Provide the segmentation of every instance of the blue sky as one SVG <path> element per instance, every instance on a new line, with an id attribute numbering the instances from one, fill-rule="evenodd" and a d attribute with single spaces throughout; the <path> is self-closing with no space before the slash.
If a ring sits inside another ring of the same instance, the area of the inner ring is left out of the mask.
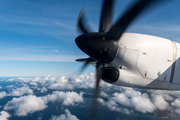
<path id="1" fill-rule="evenodd" d="M 99 24 L 99 19 L 102 1 L 100 0 L 53 0 L 20 0 L 16 1 L 10 0 L 2 0 L 0 6 L 0 73 L 0 77 L 19 76 L 40 76 L 53 75 L 57 76 L 74 74 L 78 69 L 81 65 L 81 63 L 76 63 L 75 59 L 87 57 L 84 53 L 80 51 L 76 45 L 74 40 L 79 34 L 76 27 L 76 22 L 77 18 L 82 6 L 84 6 L 87 19 L 93 31 L 97 31 Z M 170 39 L 175 41 L 180 42 L 180 13 L 179 15 L 180 7 L 179 9 L 180 1 L 178 0 L 166 0 L 143 13 L 132 23 L 126 31 L 127 32 L 131 32 L 147 34 L 153 35 Z M 113 22 L 125 11 L 128 5 L 132 3 L 132 0 L 118 0 L 115 3 L 114 16 Z M 84 73 L 89 73 L 95 71 L 93 67 L 89 67 Z"/>

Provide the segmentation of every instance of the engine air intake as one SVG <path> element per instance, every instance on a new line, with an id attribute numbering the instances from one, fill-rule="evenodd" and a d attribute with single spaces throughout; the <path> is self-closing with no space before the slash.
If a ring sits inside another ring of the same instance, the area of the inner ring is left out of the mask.
<path id="1" fill-rule="evenodd" d="M 101 79 L 105 81 L 105 82 L 112 83 L 116 82 L 118 80 L 119 76 L 119 70 L 117 68 L 111 67 L 106 67 L 102 68 L 103 70 L 103 71 Z"/>

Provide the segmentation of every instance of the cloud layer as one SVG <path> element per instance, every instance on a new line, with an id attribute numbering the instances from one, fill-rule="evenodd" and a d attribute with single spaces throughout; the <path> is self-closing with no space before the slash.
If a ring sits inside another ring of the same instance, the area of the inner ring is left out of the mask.
<path id="1" fill-rule="evenodd" d="M 56 91 L 52 93 L 54 94 L 49 94 L 47 95 L 42 97 L 38 97 L 34 95 L 23 96 L 18 98 L 14 98 L 6 104 L 5 105 L 4 110 L 8 111 L 9 110 L 13 110 L 15 111 L 15 115 L 20 116 L 26 116 L 31 113 L 33 113 L 37 111 L 44 110 L 46 107 L 47 109 L 47 103 L 50 102 L 62 102 L 62 105 L 67 106 L 74 105 L 78 103 L 82 103 L 83 102 L 83 98 L 82 93 L 79 94 L 75 92 L 62 92 Z"/>
<path id="2" fill-rule="evenodd" d="M 59 76 L 61 77 L 52 76 L 29 78 L 13 78 L 6 81 L 10 83 L 14 82 L 18 83 L 13 85 L 8 85 L 7 88 L 9 92 L 1 91 L 0 94 L 0 100 L 7 96 L 12 96 L 15 97 L 4 105 L 4 111 L 8 111 L 13 110 L 16 116 L 27 116 L 37 111 L 41 111 L 48 108 L 48 103 L 55 103 L 57 102 L 61 104 L 61 106 L 77 106 L 86 104 L 85 97 L 90 93 L 86 93 L 86 90 L 92 89 L 94 86 L 94 80 L 95 74 L 91 73 L 92 74 L 88 74 L 77 76 L 73 75 L 69 76 Z M 180 115 L 180 91 L 173 91 L 151 90 L 135 89 L 131 88 L 116 86 L 103 82 L 101 82 L 101 91 L 98 100 L 101 104 L 111 111 L 115 111 L 120 112 L 124 114 L 135 114 L 139 112 L 142 113 L 151 113 L 156 114 L 156 111 L 165 111 L 174 112 Z M 72 115 L 67 108 L 64 114 L 57 116 L 52 116 L 52 120 L 61 118 L 66 120 L 71 119 L 78 119 L 77 117 Z M 45 96 L 36 96 L 35 94 L 36 92 L 43 93 Z M 80 92 L 75 92 L 78 90 Z"/>

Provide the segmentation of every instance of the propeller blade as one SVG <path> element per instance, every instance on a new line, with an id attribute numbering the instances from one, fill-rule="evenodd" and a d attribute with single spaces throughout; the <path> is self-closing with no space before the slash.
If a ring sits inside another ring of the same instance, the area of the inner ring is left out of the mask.
<path id="1" fill-rule="evenodd" d="M 107 32 L 111 26 L 112 24 L 112 12 L 113 4 L 114 0 L 104 0 L 104 2 L 101 15 L 100 24 L 99 28 L 99 32 Z"/>
<path id="2" fill-rule="evenodd" d="M 101 62 L 97 62 L 96 65 L 96 80 L 95 93 L 95 98 L 99 97 L 98 96 L 98 90 L 100 81 L 103 71 L 103 63 Z"/>
<path id="3" fill-rule="evenodd" d="M 107 33 L 109 37 L 115 40 L 119 40 L 119 39 L 125 30 L 129 25 L 135 18 L 139 13 L 143 11 L 143 9 L 145 9 L 151 2 L 154 3 L 154 1 L 159 1 L 157 0 L 140 0 L 128 10 L 116 23 L 116 24 L 112 26 L 112 27 Z"/>
<path id="4" fill-rule="evenodd" d="M 90 33 L 90 32 L 86 19 L 85 21 L 84 12 L 84 8 L 82 8 L 78 17 L 77 21 L 77 25 L 79 29 L 82 33 Z"/>
<path id="5" fill-rule="evenodd" d="M 99 87 L 100 81 L 103 71 L 102 67 L 103 69 L 103 63 L 101 62 L 97 62 L 96 65 L 96 81 L 94 95 L 92 105 L 91 107 L 90 120 L 97 120 L 98 114 L 98 107 L 99 107 L 98 103 L 97 99 L 98 101 L 99 91 Z"/>
<path id="6" fill-rule="evenodd" d="M 81 74 L 85 69 L 90 62 L 94 62 L 95 60 L 93 58 L 89 57 L 90 58 L 83 59 L 85 61 L 84 65 L 80 68 L 80 70 L 79 74 Z M 79 62 L 77 61 L 79 60 L 80 62 L 81 59 L 79 59 L 75 61 Z"/>

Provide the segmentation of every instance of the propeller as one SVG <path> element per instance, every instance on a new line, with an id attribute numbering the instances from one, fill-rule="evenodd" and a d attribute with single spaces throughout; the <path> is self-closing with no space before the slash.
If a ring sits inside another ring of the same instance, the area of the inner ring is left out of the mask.
<path id="1" fill-rule="evenodd" d="M 149 5 L 153 3 L 157 2 L 157 0 L 139 0 L 138 2 L 133 5 L 132 6 L 128 11 L 124 13 L 124 15 L 120 18 L 119 19 L 111 28 L 108 32 L 109 37 L 111 37 L 113 39 L 118 41 L 126 29 L 129 25 L 141 11 Z"/>
<path id="2" fill-rule="evenodd" d="M 99 28 L 99 32 L 107 32 L 110 28 L 112 24 L 112 11 L 114 0 L 104 0 L 103 6 L 101 14 L 100 24 Z"/>
<path id="3" fill-rule="evenodd" d="M 98 106 L 99 101 L 98 103 L 99 90 L 99 86 L 101 77 L 103 73 L 103 63 L 98 61 L 97 63 L 96 61 L 96 81 L 94 95 L 91 109 L 90 116 L 90 120 L 97 119 L 98 115 L 98 110 L 99 104 Z"/>
<path id="4" fill-rule="evenodd" d="M 77 22 L 78 27 L 80 31 L 80 32 L 85 33 L 90 33 L 89 27 L 85 19 L 84 14 L 84 8 L 82 8 L 78 17 Z"/>
<path id="5" fill-rule="evenodd" d="M 93 58 L 89 57 L 90 58 L 80 59 L 75 60 L 78 62 L 84 62 L 85 61 L 84 65 L 80 68 L 80 70 L 79 74 L 81 74 L 90 62 L 95 62 L 95 60 Z"/>
<path id="6" fill-rule="evenodd" d="M 97 61 L 96 64 L 96 81 L 95 85 L 94 98 L 92 104 L 91 112 L 90 115 L 90 119 L 97 119 L 98 115 L 98 103 L 97 101 L 99 93 L 99 86 L 101 78 L 103 73 L 103 69 L 104 65 L 110 63 L 115 57 L 118 50 L 118 43 L 122 35 L 126 29 L 130 24 L 146 7 L 152 3 L 153 3 L 158 0 L 139 0 L 128 9 L 121 18 L 118 19 L 116 23 L 112 26 L 112 11 L 114 0 L 104 0 L 102 8 L 101 16 L 100 21 L 99 32 L 94 33 L 90 32 L 90 28 L 88 26 L 87 21 L 85 21 L 84 13 L 83 12 L 83 7 L 80 13 L 78 18 L 77 25 L 80 30 L 83 34 L 79 36 L 75 39 L 75 41 L 78 47 L 85 53 L 91 57 L 86 59 L 81 71 L 83 71 L 86 66 L 91 62 L 95 60 Z"/>

